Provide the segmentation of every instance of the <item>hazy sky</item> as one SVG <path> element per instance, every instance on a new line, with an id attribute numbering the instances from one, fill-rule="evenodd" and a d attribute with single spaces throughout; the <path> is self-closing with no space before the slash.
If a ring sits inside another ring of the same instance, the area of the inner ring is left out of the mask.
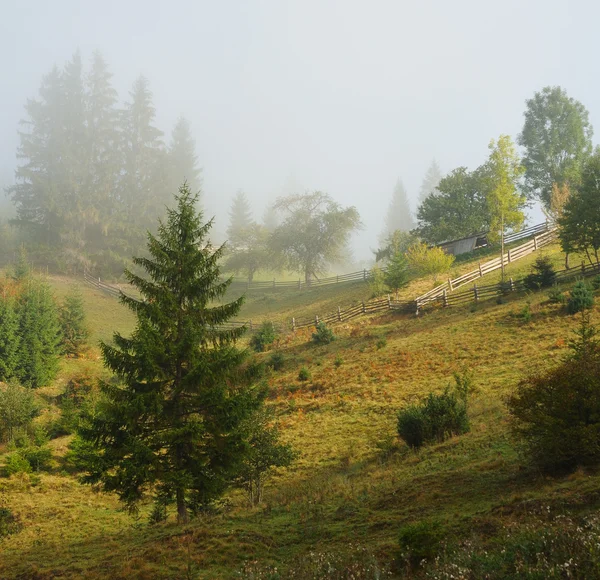
<path id="1" fill-rule="evenodd" d="M 224 230 L 231 198 L 238 189 L 246 191 L 260 217 L 265 203 L 280 194 L 286 182 L 294 180 L 302 190 L 322 189 L 344 204 L 357 205 L 367 229 L 354 239 L 356 258 L 369 257 L 368 247 L 375 247 L 396 179 L 402 177 L 414 205 L 423 175 L 434 157 L 445 172 L 463 164 L 473 169 L 485 160 L 489 141 L 503 133 L 516 137 L 522 126 L 525 100 L 545 85 L 561 85 L 589 109 L 591 121 L 600 130 L 600 79 L 596 42 L 600 3 L 590 1 L 512 0 L 329 1 L 325 0 L 170 1 L 128 0 L 0 0 L 0 70 L 3 74 L 0 95 L 0 176 L 13 175 L 18 124 L 26 98 L 36 96 L 42 76 L 56 64 L 62 67 L 78 47 L 86 63 L 96 48 L 103 54 L 114 74 L 114 83 L 123 101 L 138 74 L 147 76 L 153 89 L 158 126 L 168 134 L 178 115 L 183 114 L 192 122 L 209 208 L 218 213 Z"/>

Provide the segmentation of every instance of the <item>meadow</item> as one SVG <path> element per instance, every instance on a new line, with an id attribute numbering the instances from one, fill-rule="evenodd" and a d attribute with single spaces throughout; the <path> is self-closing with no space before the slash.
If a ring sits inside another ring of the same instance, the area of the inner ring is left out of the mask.
<path id="1" fill-rule="evenodd" d="M 25 579 L 68 578 L 160 579 L 205 578 L 432 577 L 436 578 L 591 577 L 600 572 L 595 514 L 600 502 L 600 479 L 595 469 L 580 469 L 569 475 L 549 477 L 532 468 L 511 435 L 505 400 L 521 379 L 536 369 L 548 368 L 562 359 L 580 318 L 568 315 L 543 292 L 510 295 L 502 305 L 493 300 L 457 308 L 435 309 L 418 316 L 393 313 L 361 318 L 333 327 L 337 340 L 326 346 L 311 342 L 312 328 L 281 335 L 274 349 L 283 356 L 283 369 L 268 372 L 269 404 L 274 407 L 283 439 L 298 451 L 299 457 L 289 468 L 280 470 L 268 480 L 263 504 L 251 508 L 243 491 L 234 489 L 214 509 L 180 527 L 172 515 L 164 524 L 147 524 L 148 505 L 135 518 L 123 510 L 115 497 L 80 484 L 64 461 L 70 437 L 52 439 L 53 463 L 51 471 L 0 477 L 0 505 L 17 514 L 23 529 L 0 540 L 0 577 Z M 454 373 L 470 373 L 474 382 L 469 401 L 471 432 L 413 452 L 396 437 L 397 411 L 452 382 Z M 92 377 L 105 376 L 96 341 L 109 340 L 114 330 L 128 334 L 135 323 L 130 313 L 112 298 L 69 278 L 49 277 L 58 298 L 73 284 L 80 285 L 92 334 L 90 351 L 82 359 L 64 359 L 57 381 L 36 394 L 47 408 L 38 421 L 50 421 L 59 412 L 54 401 L 71 378 L 82 373 Z M 370 297 L 369 285 L 360 283 L 307 290 L 250 294 L 239 318 L 287 320 L 293 316 L 315 316 Z M 408 558 L 398 538 L 411 532 L 416 551 L 429 560 L 423 567 Z M 534 255 L 508 266 L 507 274 L 515 279 L 529 272 Z M 431 280 L 415 280 L 400 293 L 407 298 L 431 287 Z M 565 259 L 556 245 L 544 251 L 560 269 Z M 454 267 L 459 274 L 473 268 L 473 261 Z M 337 570 L 353 570 L 354 576 L 335 575 Z M 298 379 L 300 369 L 307 369 L 309 380 Z M 497 281 L 499 272 L 485 278 L 485 284 Z M 255 355 L 268 362 L 274 351 Z M 592 323 L 600 321 L 597 307 L 592 310 Z M 419 538 L 414 524 L 426 531 Z"/>

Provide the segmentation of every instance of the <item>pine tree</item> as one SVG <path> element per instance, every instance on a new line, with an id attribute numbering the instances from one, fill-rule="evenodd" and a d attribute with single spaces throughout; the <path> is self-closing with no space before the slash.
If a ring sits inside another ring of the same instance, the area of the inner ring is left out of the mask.
<path id="1" fill-rule="evenodd" d="M 20 383 L 26 386 L 35 388 L 47 385 L 56 376 L 60 350 L 60 329 L 57 310 L 50 288 L 46 283 L 29 278 L 26 282 L 20 297 L 19 312 L 19 333 L 20 339 L 18 356 L 17 377 Z"/>
<path id="2" fill-rule="evenodd" d="M 144 278 L 126 270 L 126 278 L 142 295 L 141 301 L 123 295 L 120 300 L 137 315 L 137 325 L 130 339 L 115 333 L 113 346 L 103 343 L 101 347 L 106 366 L 117 375 L 120 385 L 103 384 L 102 388 L 107 400 L 103 410 L 81 433 L 84 440 L 96 446 L 97 454 L 89 464 L 86 482 L 101 483 L 106 491 L 115 491 L 132 510 L 149 489 L 160 507 L 176 501 L 178 522 L 188 522 L 188 512 L 219 496 L 238 473 L 247 450 L 244 434 L 245 421 L 260 407 L 261 399 L 256 390 L 247 386 L 253 372 L 242 367 L 246 355 L 234 346 L 243 329 L 224 330 L 219 326 L 240 311 L 242 299 L 214 307 L 209 303 L 224 296 L 230 281 L 221 281 L 218 263 L 224 247 L 212 251 L 206 238 L 212 223 L 202 224 L 202 215 L 195 210 L 197 197 L 185 183 L 176 197 L 177 208 L 168 210 L 166 222 L 160 222 L 157 235 L 148 234 L 148 258 L 133 258 L 134 264 L 147 272 Z"/>
<path id="3" fill-rule="evenodd" d="M 201 182 L 201 171 L 198 167 L 198 159 L 195 152 L 195 142 L 192 137 L 191 130 L 191 126 L 188 120 L 180 116 L 173 130 L 169 150 L 169 171 L 170 175 L 169 184 L 169 191 L 175 190 L 184 179 L 192 191 L 196 192 L 200 190 Z"/>
<path id="4" fill-rule="evenodd" d="M 69 355 L 76 356 L 80 354 L 86 345 L 89 335 L 89 330 L 86 323 L 82 297 L 81 292 L 74 287 L 65 297 L 64 301 L 60 310 L 60 317 L 62 344 L 64 352 Z"/>
<path id="5" fill-rule="evenodd" d="M 383 239 L 392 234 L 397 230 L 402 231 L 408 231 L 412 229 L 414 225 L 406 192 L 402 181 L 398 178 L 389 207 L 385 222 L 385 230 L 383 233 Z"/>
<path id="6" fill-rule="evenodd" d="M 229 244 L 234 248 L 241 247 L 244 243 L 245 232 L 252 226 L 252 211 L 248 200 L 244 192 L 239 190 L 233 199 L 231 209 L 229 213 L 230 217 L 230 222 L 227 233 Z"/>
<path id="7" fill-rule="evenodd" d="M 19 323 L 15 301 L 11 294 L 4 287 L 0 300 L 0 382 L 7 382 L 15 377 L 18 362 L 19 342 Z"/>
<path id="8" fill-rule="evenodd" d="M 422 182 L 419 194 L 418 205 L 420 207 L 425 199 L 435 191 L 443 176 L 436 160 L 434 158 Z"/>

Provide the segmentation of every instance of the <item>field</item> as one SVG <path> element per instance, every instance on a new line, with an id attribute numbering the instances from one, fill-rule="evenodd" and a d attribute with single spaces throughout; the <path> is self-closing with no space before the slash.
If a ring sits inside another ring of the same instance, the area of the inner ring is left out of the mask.
<path id="1" fill-rule="evenodd" d="M 504 305 L 492 300 L 478 305 L 434 310 L 419 317 L 389 313 L 380 317 L 359 318 L 334 328 L 338 340 L 323 347 L 310 342 L 310 328 L 282 336 L 277 347 L 284 357 L 284 369 L 269 374 L 269 404 L 275 408 L 283 437 L 300 453 L 296 463 L 270 477 L 262 506 L 250 508 L 243 492 L 234 489 L 220 506 L 185 526 L 178 526 L 173 519 L 152 527 L 146 522 L 147 505 L 137 518 L 124 513 L 116 498 L 79 484 L 75 476 L 65 471 L 63 460 L 70 438 L 53 439 L 54 467 L 50 473 L 0 477 L 0 507 L 8 507 L 21 519 L 23 530 L 0 541 L 0 577 L 25 579 L 66 578 L 245 578 L 328 577 L 314 571 L 332 569 L 341 561 L 348 565 L 386 567 L 391 575 L 450 577 L 452 556 L 463 566 L 454 577 L 478 578 L 472 554 L 494 554 L 490 575 L 510 565 L 527 577 L 550 577 L 551 564 L 558 577 L 569 577 L 559 561 L 544 566 L 545 552 L 559 554 L 562 545 L 544 548 L 539 537 L 554 530 L 565 540 L 594 514 L 600 503 L 600 478 L 595 470 L 578 470 L 574 474 L 550 478 L 531 468 L 510 434 L 504 400 L 520 380 L 536 368 L 547 368 L 563 358 L 578 318 L 569 316 L 543 292 L 510 296 Z M 454 372 L 473 374 L 474 386 L 469 405 L 472 432 L 413 452 L 396 437 L 396 411 L 433 391 L 440 391 L 451 382 Z M 292 316 L 321 315 L 370 297 L 367 284 L 250 295 L 240 318 L 288 320 Z M 426 570 L 408 568 L 397 542 L 402 527 L 418 522 L 439 531 L 447 548 L 446 556 Z M 109 339 L 113 331 L 130 332 L 135 321 L 114 299 L 81 285 L 94 342 Z M 104 374 L 95 345 L 85 359 L 65 359 L 57 383 L 38 393 L 54 414 L 53 399 L 75 373 Z M 517 278 L 528 272 L 535 255 L 509 266 L 508 275 Z M 418 280 L 402 291 L 407 297 L 431 286 L 431 281 Z M 74 281 L 49 278 L 59 298 Z M 565 259 L 554 246 L 546 251 L 560 269 Z M 297 380 L 302 367 L 310 373 L 309 381 Z M 464 263 L 456 270 L 468 271 L 474 264 Z M 593 309 L 592 322 L 599 322 L 598 309 Z M 537 545 L 541 555 L 527 552 Z M 376 578 L 357 573 L 356 578 Z M 257 356 L 269 359 L 270 351 Z"/>

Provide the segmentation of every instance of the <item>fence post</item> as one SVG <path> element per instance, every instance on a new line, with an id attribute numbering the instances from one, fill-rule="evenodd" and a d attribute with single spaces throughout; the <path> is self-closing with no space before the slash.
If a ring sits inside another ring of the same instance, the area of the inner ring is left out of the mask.
<path id="1" fill-rule="evenodd" d="M 341 321 L 342 319 L 341 314 L 341 310 L 340 306 L 337 307 L 338 321 L 342 322 Z"/>
<path id="2" fill-rule="evenodd" d="M 444 289 L 443 294 L 443 306 L 446 307 L 448 306 L 447 291 L 448 290 Z"/>
<path id="3" fill-rule="evenodd" d="M 419 304 L 418 300 L 415 300 L 416 309 L 415 314 L 417 316 L 419 316 Z"/>
<path id="4" fill-rule="evenodd" d="M 253 327 L 252 320 L 249 320 L 249 327 L 251 332 L 253 331 Z"/>
<path id="5" fill-rule="evenodd" d="M 510 248 L 507 252 L 508 256 L 508 262 L 510 265 L 511 261 L 511 255 Z"/>
<path id="6" fill-rule="evenodd" d="M 474 292 L 474 296 L 475 302 L 478 302 L 479 298 L 477 286 L 477 284 L 474 284 L 474 289 L 473 287 Z"/>
<path id="7" fill-rule="evenodd" d="M 292 320 L 292 331 L 295 332 L 296 326 L 295 321 L 295 317 L 293 317 Z"/>
<path id="8" fill-rule="evenodd" d="M 581 267 L 582 271 L 582 274 L 585 274 L 585 261 L 582 261 Z"/>
<path id="9" fill-rule="evenodd" d="M 362 301 L 362 312 L 365 313 L 366 313 L 365 303 L 366 302 Z"/>
<path id="10" fill-rule="evenodd" d="M 448 283 L 450 291 L 453 291 L 452 281 L 451 278 L 448 278 Z"/>
<path id="11" fill-rule="evenodd" d="M 387 295 L 388 309 L 389 309 L 393 308 L 391 306 L 391 298 L 389 294 Z"/>
<path id="12" fill-rule="evenodd" d="M 534 236 L 533 238 L 534 246 L 534 250 L 536 251 L 538 250 L 537 237 L 538 236 Z"/>
<path id="13" fill-rule="evenodd" d="M 510 291 L 514 291 L 515 287 L 514 286 L 513 278 L 512 277 L 509 279 L 510 285 Z"/>
<path id="14" fill-rule="evenodd" d="M 367 279 L 367 272 L 365 268 L 363 271 L 363 280 L 366 281 Z"/>
<path id="15" fill-rule="evenodd" d="M 478 264 L 479 272 L 480 277 L 484 276 L 483 275 L 481 264 L 480 260 Z"/>

